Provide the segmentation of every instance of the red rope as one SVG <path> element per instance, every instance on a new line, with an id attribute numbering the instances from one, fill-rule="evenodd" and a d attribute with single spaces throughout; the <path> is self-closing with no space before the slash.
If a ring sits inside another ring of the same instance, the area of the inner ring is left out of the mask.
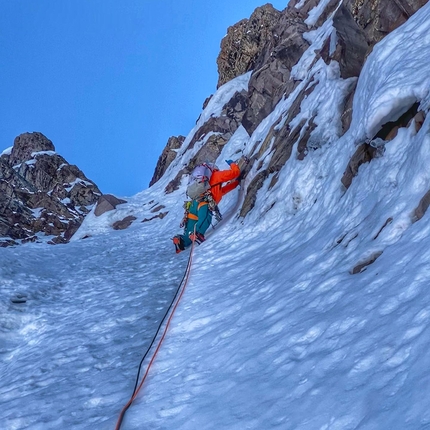
<path id="1" fill-rule="evenodd" d="M 186 275 L 184 279 L 182 288 L 176 302 L 173 307 L 169 317 L 167 321 L 154 353 L 148 365 L 144 375 L 139 385 L 132 396 L 127 403 L 122 409 L 120 414 L 116 425 L 115 430 L 119 430 L 125 413 L 137 396 L 145 381 L 149 373 L 151 367 L 154 361 L 165 337 L 176 309 L 184 293 L 186 286 L 188 282 L 191 270 L 193 252 L 194 248 L 194 242 L 193 240 L 190 255 L 190 256 L 186 270 Z"/>

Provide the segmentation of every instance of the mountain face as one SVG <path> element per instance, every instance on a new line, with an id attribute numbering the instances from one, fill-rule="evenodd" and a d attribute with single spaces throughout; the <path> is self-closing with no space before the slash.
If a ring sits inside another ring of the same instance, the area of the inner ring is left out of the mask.
<path id="1" fill-rule="evenodd" d="M 268 176 L 279 171 L 292 155 L 302 160 L 308 153 L 343 135 L 349 128 L 353 113 L 353 103 L 356 84 L 366 59 L 380 40 L 407 21 L 409 17 L 425 4 L 427 0 L 300 0 L 291 0 L 287 8 L 280 13 L 270 4 L 257 8 L 249 19 L 244 19 L 230 28 L 221 43 L 221 51 L 217 60 L 219 74 L 218 87 L 247 72 L 252 73 L 245 88 L 233 95 L 223 108 L 219 116 L 212 116 L 193 131 L 192 138 L 185 141 L 186 148 L 181 151 L 171 152 L 171 138 L 156 167 L 151 186 L 161 178 L 178 153 L 193 152 L 190 162 L 179 171 L 165 189 L 167 193 L 177 190 L 183 177 L 197 164 L 204 161 L 215 161 L 230 138 L 241 125 L 250 137 L 264 119 L 273 111 L 282 99 L 290 98 L 290 106 L 286 112 L 282 112 L 258 150 L 252 152 L 252 164 L 270 149 L 270 161 L 266 169 L 261 169 L 248 188 L 241 215 L 245 216 L 251 208 L 257 192 Z M 319 112 L 311 112 L 297 124 L 296 119 L 318 84 L 317 72 L 312 72 L 312 68 L 321 60 L 327 65 L 337 65 L 339 77 L 345 81 L 342 99 L 332 110 L 340 113 L 340 120 L 331 136 L 319 131 L 316 121 Z M 367 142 L 355 142 L 358 146 L 357 152 L 352 159 L 342 182 L 346 184 L 362 162 L 372 159 L 372 149 Z M 378 125 L 384 135 L 395 136 L 390 130 L 398 130 L 399 113 L 394 111 L 388 125 L 382 123 Z M 414 99 L 403 111 L 411 109 L 417 113 Z M 313 40 L 318 29 L 324 27 L 325 31 Z M 379 130 L 375 130 L 373 136 L 367 136 L 369 141 L 377 135 Z M 300 59 L 305 63 L 306 74 L 302 64 L 298 64 Z"/>
<path id="2" fill-rule="evenodd" d="M 428 430 L 430 422 L 430 389 L 428 367 L 430 360 L 430 249 L 430 115 L 430 3 L 399 1 L 299 0 L 280 13 L 265 5 L 255 22 L 242 21 L 236 44 L 234 27 L 229 30 L 222 59 L 233 63 L 221 74 L 218 91 L 205 101 L 202 113 L 188 136 L 170 139 L 151 182 L 152 186 L 124 202 L 104 196 L 85 218 L 67 246 L 51 248 L 38 244 L 0 249 L 0 353 L 0 372 L 5 390 L 0 390 L 0 420 L 5 428 L 88 429 L 88 422 L 96 429 L 114 428 L 119 411 L 133 392 L 138 364 L 177 288 L 189 273 L 188 283 L 161 348 L 154 347 L 141 363 L 149 376 L 127 412 L 124 423 L 126 429 L 274 429 Z M 224 219 L 208 230 L 206 242 L 176 255 L 170 238 L 180 232 L 188 171 L 199 161 L 215 161 L 222 168 L 227 168 L 225 161 L 244 154 L 251 159 L 240 186 L 223 197 L 219 205 Z M 2 161 L 13 171 L 53 153 L 51 144 L 44 142 L 11 162 L 12 150 L 2 156 Z M 258 38 L 258 28 L 264 28 L 266 42 Z"/>
<path id="3" fill-rule="evenodd" d="M 66 160 L 56 153 L 53 143 L 42 134 L 36 132 L 22 134 L 15 139 L 13 147 L 3 152 L 0 157 L 0 246 L 14 245 L 20 241 L 24 243 L 30 241 L 37 241 L 40 235 L 54 236 L 50 242 L 54 244 L 67 242 L 78 228 L 86 215 L 97 201 L 101 193 L 97 186 L 85 176 L 83 172 L 73 165 L 68 164 Z"/>

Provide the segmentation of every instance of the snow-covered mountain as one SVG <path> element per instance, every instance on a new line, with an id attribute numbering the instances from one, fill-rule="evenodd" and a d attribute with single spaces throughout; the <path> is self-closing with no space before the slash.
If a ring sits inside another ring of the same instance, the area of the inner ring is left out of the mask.
<path id="1" fill-rule="evenodd" d="M 208 240 L 194 250 L 190 279 L 158 356 L 141 391 L 124 417 L 122 429 L 343 429 L 430 429 L 430 362 L 429 221 L 430 157 L 430 77 L 427 70 L 430 56 L 430 4 L 426 4 L 385 37 L 359 27 L 370 2 L 301 0 L 279 13 L 271 31 L 273 56 L 261 47 L 247 66 L 236 67 L 242 74 L 227 78 L 206 104 L 193 130 L 172 149 L 177 155 L 163 158 L 151 187 L 101 215 L 92 210 L 68 245 L 54 247 L 33 243 L 24 247 L 0 249 L 0 321 L 1 423 L 5 429 L 113 429 L 121 410 L 133 391 L 138 365 L 183 276 L 190 250 L 176 255 L 169 238 L 180 231 L 187 174 L 192 166 L 205 157 L 227 169 L 225 160 L 245 154 L 252 160 L 240 187 L 224 197 L 220 207 L 225 219 L 208 233 Z M 346 28 L 354 22 L 359 47 L 364 40 L 369 48 L 350 67 Z M 259 78 L 267 72 L 264 82 L 275 82 L 270 73 L 280 77 L 280 84 L 263 101 Z M 283 66 L 294 58 L 283 44 L 286 39 L 304 51 L 289 70 Z M 114 232 L 112 225 L 127 218 L 133 221 L 128 229 Z M 297 26 L 283 38 L 279 25 L 294 22 Z M 414 2 L 394 1 L 406 9 Z M 348 8 L 359 5 L 363 7 L 354 15 Z M 386 2 L 372 2 L 377 11 Z"/>

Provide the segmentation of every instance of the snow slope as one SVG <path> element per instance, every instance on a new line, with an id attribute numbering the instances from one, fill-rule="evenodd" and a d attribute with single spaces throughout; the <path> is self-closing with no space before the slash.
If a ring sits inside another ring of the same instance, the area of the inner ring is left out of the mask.
<path id="1" fill-rule="evenodd" d="M 336 108 L 350 82 L 340 79 L 337 66 L 302 61 L 304 86 L 316 75 L 318 86 L 304 104 L 296 123 L 317 112 L 315 134 L 326 138 L 327 143 L 300 161 L 292 157 L 281 171 L 278 182 L 269 190 L 270 176 L 259 192 L 255 208 L 242 220 L 236 213 L 244 192 L 236 190 L 225 197 L 221 207 L 226 219 L 195 252 L 191 279 L 148 380 L 125 417 L 122 429 L 206 429 L 397 430 L 430 428 L 430 290 L 430 214 L 414 223 L 413 212 L 430 186 L 430 116 L 417 133 L 413 124 L 386 145 L 383 155 L 362 166 L 347 192 L 339 182 L 356 145 L 369 138 L 381 125 L 416 99 L 427 112 L 430 86 L 426 60 L 430 57 L 430 3 L 377 45 L 368 59 L 356 89 L 352 127 L 339 139 L 340 112 Z M 4 429 L 113 429 L 120 411 L 133 391 L 138 363 L 183 274 L 189 252 L 175 255 L 169 238 L 178 232 L 185 183 L 173 194 L 163 195 L 164 187 L 193 155 L 185 150 L 191 131 L 177 159 L 159 182 L 101 217 L 88 216 L 73 242 L 63 247 L 32 243 L 24 247 L 0 249 L 0 377 L 0 423 Z M 248 153 L 293 102 L 294 94 L 283 100 L 250 137 L 240 127 L 222 152 L 217 164 L 241 151 Z M 221 87 L 201 118 L 219 114 L 221 105 L 250 79 L 247 74 Z M 138 218 L 127 231 L 113 232 L 109 226 L 130 213 Z M 141 223 L 161 203 L 169 213 L 163 218 Z M 350 274 L 355 265 L 377 255 L 381 255 L 361 273 Z M 27 296 L 26 304 L 13 304 L 9 299 L 19 293 Z M 242 187 L 246 187 L 257 173 L 254 166 Z M 267 164 L 269 150 L 261 159 Z"/>

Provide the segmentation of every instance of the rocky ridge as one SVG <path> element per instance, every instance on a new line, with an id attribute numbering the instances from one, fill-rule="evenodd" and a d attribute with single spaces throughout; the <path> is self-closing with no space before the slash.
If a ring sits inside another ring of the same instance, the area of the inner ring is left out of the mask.
<path id="1" fill-rule="evenodd" d="M 15 139 L 13 147 L 3 152 L 0 157 L 0 246 L 5 246 L 39 240 L 41 235 L 46 236 L 51 236 L 49 244 L 67 243 L 81 224 L 85 216 L 100 197 L 101 193 L 96 184 L 87 178 L 77 166 L 68 164 L 65 159 L 55 152 L 55 148 L 52 142 L 41 133 L 35 132 L 22 134 Z"/>

